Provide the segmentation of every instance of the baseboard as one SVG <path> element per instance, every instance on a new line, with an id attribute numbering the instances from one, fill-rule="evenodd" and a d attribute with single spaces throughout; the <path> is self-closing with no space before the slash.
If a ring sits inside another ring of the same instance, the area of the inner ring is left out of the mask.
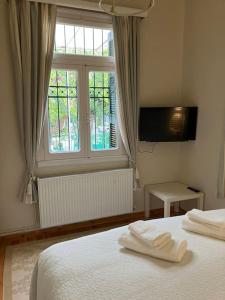
<path id="1" fill-rule="evenodd" d="M 3 276 L 4 268 L 5 252 L 5 246 L 2 244 L 0 244 L 0 300 L 3 300 Z"/>
<path id="2" fill-rule="evenodd" d="M 17 234 L 31 231 L 40 229 L 40 225 L 38 224 L 34 225 L 25 227 L 17 228 L 18 229 L 8 230 L 0 231 L 0 239 L 5 236 L 11 235 L 13 234 Z"/>
<path id="3" fill-rule="evenodd" d="M 48 238 L 75 233 L 92 230 L 104 228 L 117 225 L 120 226 L 125 225 L 131 222 L 141 219 L 145 218 L 143 210 L 142 212 L 136 212 L 128 214 L 103 218 L 97 220 L 93 220 L 71 224 L 60 226 L 43 229 L 38 228 L 38 229 L 31 230 L 24 232 L 20 232 L 12 234 L 7 235 L 0 237 L 0 242 L 7 246 L 8 245 L 18 244 L 20 243 Z M 151 219 L 163 217 L 163 209 L 156 209 L 151 211 Z M 186 213 L 182 209 L 177 215 L 172 208 L 171 212 L 171 216 L 180 215 Z"/>

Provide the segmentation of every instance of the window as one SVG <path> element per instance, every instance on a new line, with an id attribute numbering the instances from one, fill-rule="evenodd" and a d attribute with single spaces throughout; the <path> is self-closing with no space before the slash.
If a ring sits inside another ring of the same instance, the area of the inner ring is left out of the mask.
<path id="1" fill-rule="evenodd" d="M 90 132 L 91 150 L 106 150 L 113 149 L 117 147 L 116 133 L 116 122 L 115 91 L 115 76 L 114 72 L 95 72 L 91 71 L 93 72 L 89 72 L 89 96 L 90 118 Z"/>
<path id="2" fill-rule="evenodd" d="M 79 134 L 80 136 L 79 125 L 79 115 L 78 92 L 78 75 L 77 71 L 73 70 L 52 69 L 50 79 L 48 98 L 48 112 L 49 134 L 49 150 L 51 153 L 58 152 L 80 152 Z"/>
<path id="3" fill-rule="evenodd" d="M 104 23 L 92 22 L 83 20 L 78 22 L 73 19 L 61 18 L 57 23 L 56 27 L 54 55 L 48 94 L 48 107 L 47 122 L 45 134 L 45 159 L 82 158 L 113 155 L 116 156 L 121 154 L 121 140 L 118 131 L 116 108 L 117 104 L 116 93 L 116 79 L 114 67 L 114 55 L 113 32 L 110 24 Z"/>
<path id="4" fill-rule="evenodd" d="M 77 55 L 98 56 L 113 56 L 113 37 L 111 29 L 98 28 L 92 27 L 74 25 L 60 24 L 59 23 L 56 25 L 55 48 L 55 53 L 73 54 Z"/>

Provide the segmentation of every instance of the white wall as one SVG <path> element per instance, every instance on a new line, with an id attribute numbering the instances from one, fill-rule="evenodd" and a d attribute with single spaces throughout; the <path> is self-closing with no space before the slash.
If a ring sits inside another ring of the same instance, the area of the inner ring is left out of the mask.
<path id="1" fill-rule="evenodd" d="M 186 3 L 184 57 L 183 90 L 183 100 L 185 104 L 191 104 L 199 106 L 199 115 L 197 135 L 197 141 L 182 145 L 181 174 L 181 179 L 187 183 L 203 190 L 206 194 L 205 209 L 212 209 L 225 207 L 225 199 L 217 199 L 217 182 L 218 174 L 220 149 L 225 125 L 225 0 L 187 0 Z"/>
<path id="2" fill-rule="evenodd" d="M 140 106 L 166 106 L 181 105 L 181 99 L 183 58 L 184 9 L 184 5 L 185 1 L 177 0 L 157 0 L 154 8 L 151 12 L 149 18 L 143 20 L 141 27 L 141 52 L 140 56 L 141 60 L 140 67 Z M 139 145 L 140 151 L 144 153 L 138 153 L 138 165 L 142 184 L 178 180 L 181 143 L 161 143 L 156 145 L 152 154 L 153 145 L 148 143 L 148 145 Z M 143 200 L 138 202 L 138 208 L 143 208 Z M 162 203 L 158 202 L 153 204 L 153 208 L 158 207 Z"/>

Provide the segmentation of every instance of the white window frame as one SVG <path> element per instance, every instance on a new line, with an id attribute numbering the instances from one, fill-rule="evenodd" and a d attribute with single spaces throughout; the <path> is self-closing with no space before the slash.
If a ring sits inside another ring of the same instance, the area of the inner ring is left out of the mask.
<path id="1" fill-rule="evenodd" d="M 91 150 L 90 127 L 89 95 L 88 91 L 89 71 L 115 71 L 115 61 L 114 57 L 105 57 L 68 54 L 54 54 L 52 68 L 53 69 L 73 70 L 78 71 L 78 98 L 79 106 L 80 152 L 65 152 L 53 153 L 49 151 L 49 137 L 48 118 L 48 114 L 46 114 L 46 119 L 44 129 L 44 160 L 49 161 L 75 159 L 79 160 L 99 158 L 105 159 L 107 158 L 124 156 L 125 153 L 117 121 L 116 131 L 117 137 L 117 143 L 118 147 L 116 149 L 102 150 Z M 60 12 L 60 16 L 57 20 L 57 23 L 88 26 L 99 28 L 112 29 L 112 24 L 100 22 L 92 21 L 78 20 L 78 21 L 72 18 L 70 13 L 68 17 L 62 17 Z M 63 13 L 65 16 L 65 11 Z"/>
<path id="2" fill-rule="evenodd" d="M 81 125 L 84 121 L 82 118 L 83 114 L 84 106 L 80 100 L 83 89 L 81 85 L 82 83 L 82 78 L 80 78 L 81 70 L 82 70 L 81 66 L 77 65 L 68 65 L 57 63 L 53 63 L 52 65 L 52 69 L 73 70 L 78 71 L 78 92 L 79 114 L 79 120 L 80 124 L 79 128 L 80 142 L 80 151 L 78 152 L 50 152 L 49 147 L 49 123 L 48 114 L 46 114 L 46 117 L 44 129 L 44 152 L 45 160 L 53 160 L 64 159 L 79 158 L 83 158 L 85 155 L 85 141 L 83 138 L 83 128 Z"/>
<path id="3" fill-rule="evenodd" d="M 117 144 L 117 148 L 114 148 L 106 150 L 91 150 L 91 144 L 92 143 L 88 142 L 88 157 L 107 156 L 118 155 L 122 155 L 122 142 L 119 130 L 118 121 L 118 116 L 117 118 L 116 130 Z M 113 66 L 102 66 L 104 67 L 96 66 L 86 66 L 85 75 L 86 73 L 86 81 L 87 85 L 85 89 L 87 93 L 86 97 L 89 101 L 88 92 L 88 84 L 89 72 L 96 71 L 115 72 L 115 67 Z M 87 111 L 87 121 L 88 125 L 87 132 L 88 139 L 90 142 L 90 107 L 88 104 Z"/>

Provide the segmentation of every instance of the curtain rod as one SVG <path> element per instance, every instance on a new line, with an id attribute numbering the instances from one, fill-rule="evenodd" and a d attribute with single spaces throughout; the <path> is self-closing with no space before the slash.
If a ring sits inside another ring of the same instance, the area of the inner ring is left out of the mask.
<path id="1" fill-rule="evenodd" d="M 99 7 L 98 2 L 91 2 L 84 0 L 26 0 L 28 1 L 35 2 L 39 2 L 51 4 L 54 4 L 58 6 L 68 7 L 71 8 L 86 9 L 94 11 L 102 12 L 102 11 Z M 121 13 L 128 13 L 131 15 L 136 13 L 138 9 L 125 7 L 121 6 L 118 6 L 118 7 L 121 11 Z M 144 18 L 148 16 L 147 12 L 143 13 L 138 14 L 139 17 L 143 17 Z M 106 5 L 107 8 L 112 6 L 108 5 Z"/>

